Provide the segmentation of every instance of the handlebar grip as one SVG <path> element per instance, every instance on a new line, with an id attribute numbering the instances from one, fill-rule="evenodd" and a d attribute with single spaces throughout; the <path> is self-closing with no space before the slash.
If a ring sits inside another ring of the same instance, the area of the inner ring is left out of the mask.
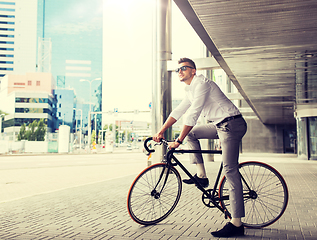
<path id="1" fill-rule="evenodd" d="M 147 138 L 144 142 L 144 147 L 146 151 L 150 153 L 155 152 L 155 150 L 153 149 L 149 149 L 147 145 L 148 142 L 154 139 L 151 137 Z"/>

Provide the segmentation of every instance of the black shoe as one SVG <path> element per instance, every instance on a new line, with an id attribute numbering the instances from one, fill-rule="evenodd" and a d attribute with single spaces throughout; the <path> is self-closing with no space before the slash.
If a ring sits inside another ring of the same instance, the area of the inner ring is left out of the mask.
<path id="1" fill-rule="evenodd" d="M 209 183 L 209 182 L 208 178 L 199 178 L 196 173 L 193 177 L 205 188 L 208 187 Z M 194 184 L 194 181 L 191 179 L 184 179 L 183 182 L 187 184 Z"/>
<path id="2" fill-rule="evenodd" d="M 239 227 L 234 226 L 231 222 L 228 222 L 222 229 L 217 231 L 216 231 L 210 233 L 215 237 L 226 237 L 243 236 L 244 234 L 244 226 L 242 225 Z"/>

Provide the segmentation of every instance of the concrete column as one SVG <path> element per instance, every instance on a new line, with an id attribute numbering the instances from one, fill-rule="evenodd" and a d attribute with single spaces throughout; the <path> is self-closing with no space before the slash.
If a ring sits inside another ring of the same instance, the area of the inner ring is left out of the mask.
<path id="1" fill-rule="evenodd" d="M 208 139 L 207 142 L 207 150 L 215 150 L 214 147 L 214 140 L 212 139 Z M 210 69 L 206 71 L 206 75 L 209 79 L 213 80 L 213 71 L 214 70 Z M 206 154 L 206 158 L 208 162 L 209 161 L 214 162 L 214 154 Z M 211 56 L 210 52 L 206 49 L 206 58 L 211 57 Z"/>
<path id="2" fill-rule="evenodd" d="M 167 69 L 167 61 L 171 60 L 171 0 L 156 0 L 156 7 L 154 11 L 154 16 L 153 49 L 153 78 L 152 101 L 152 133 L 153 135 L 158 132 L 172 110 L 171 85 L 171 73 Z M 152 162 L 159 162 L 162 158 L 164 154 L 164 148 L 158 149 L 158 147 L 152 157 Z M 173 130 L 169 129 L 164 136 L 167 140 L 171 140 Z"/>
<path id="3" fill-rule="evenodd" d="M 58 142 L 58 152 L 61 153 L 68 153 L 69 151 L 70 133 L 70 127 L 67 125 L 61 125 L 60 127 L 59 125 Z"/>

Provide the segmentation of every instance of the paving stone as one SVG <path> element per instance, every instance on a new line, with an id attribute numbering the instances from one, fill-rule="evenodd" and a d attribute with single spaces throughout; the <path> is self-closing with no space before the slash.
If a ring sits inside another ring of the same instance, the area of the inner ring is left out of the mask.
<path id="1" fill-rule="evenodd" d="M 183 185 L 183 192 L 179 203 L 171 215 L 160 223 L 153 226 L 141 226 L 132 220 L 127 212 L 126 201 L 128 190 L 135 176 L 127 176 L 119 178 L 96 183 L 33 196 L 13 201 L 0 203 L 0 240 L 51 239 L 75 239 L 160 239 L 164 240 L 183 239 L 218 239 L 212 237 L 211 232 L 220 228 L 228 221 L 218 209 L 206 207 L 202 202 L 202 193 L 193 186 Z M 283 176 L 288 185 L 289 195 L 289 203 L 285 213 L 277 222 L 263 229 L 245 229 L 246 236 L 229 239 L 253 239 L 257 240 L 284 239 L 308 240 L 317 239 L 316 221 L 317 215 L 317 203 L 316 199 L 317 181 L 317 162 L 301 160 L 294 158 L 285 158 L 279 159 L 276 154 L 267 159 L 256 154 L 255 160 L 267 160 L 267 163 L 275 167 Z M 219 167 L 219 162 L 205 163 L 209 180 L 213 182 Z M 253 157 L 249 155 L 244 159 L 248 160 Z M 193 171 L 193 167 L 188 164 L 188 168 Z"/>

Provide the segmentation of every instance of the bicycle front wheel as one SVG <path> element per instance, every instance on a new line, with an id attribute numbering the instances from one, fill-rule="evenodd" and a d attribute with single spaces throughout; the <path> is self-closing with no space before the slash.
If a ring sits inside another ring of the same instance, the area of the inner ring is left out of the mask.
<path id="1" fill-rule="evenodd" d="M 182 186 L 181 178 L 179 172 L 172 166 L 168 167 L 166 163 L 158 163 L 147 168 L 139 174 L 132 184 L 129 191 L 127 201 L 128 211 L 132 219 L 136 222 L 143 225 L 150 225 L 155 224 L 165 219 L 175 208 L 181 196 Z"/>
<path id="2" fill-rule="evenodd" d="M 243 192 L 245 209 L 245 216 L 242 220 L 245 227 L 254 228 L 260 228 L 268 226 L 272 224 L 280 218 L 286 209 L 288 201 L 288 191 L 286 183 L 280 173 L 272 167 L 266 164 L 259 162 L 246 162 L 239 164 L 239 171 L 240 171 L 243 188 Z M 222 207 L 230 213 L 229 190 L 229 185 L 224 176 L 219 188 L 219 196 L 221 200 L 220 202 Z"/>

